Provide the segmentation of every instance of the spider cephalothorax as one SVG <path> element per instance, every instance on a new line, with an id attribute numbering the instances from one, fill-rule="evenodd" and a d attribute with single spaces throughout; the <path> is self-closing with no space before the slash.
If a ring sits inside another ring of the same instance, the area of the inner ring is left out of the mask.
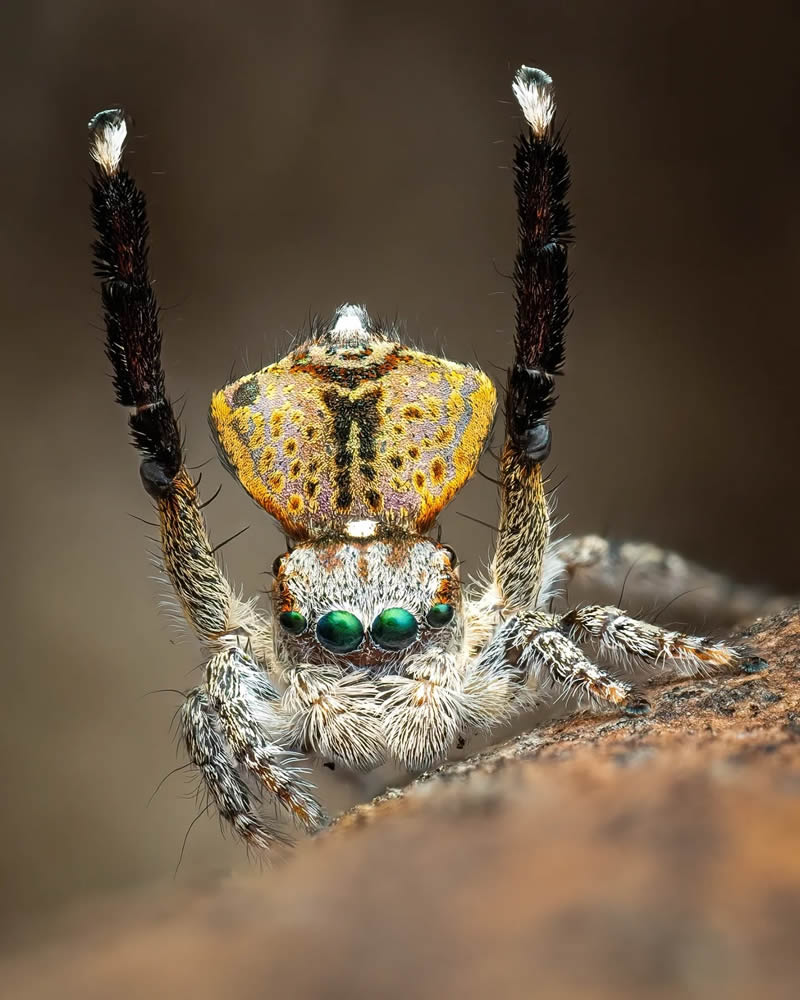
<path id="1" fill-rule="evenodd" d="M 403 659 L 433 648 L 456 651 L 464 629 L 460 585 L 451 550 L 421 536 L 388 537 L 360 540 L 333 539 L 299 545 L 279 561 L 274 590 L 279 657 L 289 663 L 333 661 L 377 673 L 392 673 Z"/>
<path id="2" fill-rule="evenodd" d="M 287 533 L 304 542 L 276 563 L 275 599 L 277 652 L 282 662 L 335 662 L 377 673 L 394 673 L 401 661 L 431 648 L 454 649 L 463 631 L 459 583 L 451 551 L 423 536 L 426 529 L 476 468 L 494 415 L 495 388 L 481 371 L 412 350 L 374 330 L 363 307 L 341 306 L 328 326 L 276 364 L 240 379 L 216 394 L 211 405 L 211 422 L 223 455 L 248 492 L 278 519 Z"/>
<path id="3" fill-rule="evenodd" d="M 552 542 L 542 464 L 551 450 L 548 417 L 564 356 L 564 330 L 569 317 L 567 247 L 571 237 L 567 157 L 557 129 L 551 79 L 538 69 L 521 68 L 512 88 L 525 119 L 514 162 L 519 224 L 514 279 L 516 302 L 515 352 L 505 391 L 506 436 L 499 462 L 501 516 L 488 581 L 462 588 L 453 551 L 428 536 L 439 513 L 475 472 L 494 418 L 496 390 L 481 370 L 411 349 L 372 321 L 362 307 L 346 305 L 283 360 L 222 388 L 212 399 L 210 421 L 222 458 L 254 500 L 278 521 L 292 545 L 275 561 L 271 616 L 237 596 L 214 557 L 194 483 L 185 465 L 176 417 L 165 392 L 157 305 L 148 275 L 145 199 L 121 163 L 126 127 L 121 110 L 101 112 L 91 122 L 96 260 L 118 401 L 129 407 L 133 441 L 144 457 L 140 473 L 160 519 L 163 563 L 187 619 L 208 650 L 204 682 L 187 694 L 181 715 L 185 747 L 218 811 L 251 846 L 267 847 L 286 838 L 255 807 L 264 792 L 310 831 L 326 820 L 297 759 L 301 752 L 363 770 L 389 759 L 412 770 L 430 766 L 476 729 L 487 731 L 527 708 L 572 695 L 580 704 L 638 714 L 648 706 L 629 680 L 594 662 L 592 650 L 625 671 L 631 665 L 688 674 L 719 668 L 760 669 L 764 663 L 743 650 L 641 621 L 612 606 L 588 605 L 556 615 L 549 605 L 559 578 L 592 569 L 616 580 L 629 567 L 599 538 Z M 683 567 L 684 579 L 666 578 L 677 591 L 693 568 L 663 557 L 658 565 Z"/>

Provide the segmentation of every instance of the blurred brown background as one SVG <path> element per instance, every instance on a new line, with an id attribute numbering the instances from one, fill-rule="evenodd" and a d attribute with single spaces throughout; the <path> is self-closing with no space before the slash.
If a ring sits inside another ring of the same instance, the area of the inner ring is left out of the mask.
<path id="1" fill-rule="evenodd" d="M 573 166 L 577 232 L 568 369 L 555 417 L 553 459 L 567 531 L 648 537 L 744 579 L 797 590 L 798 532 L 796 271 L 798 263 L 798 8 L 787 3 L 489 2 L 383 4 L 360 2 L 26 2 L 7 0 L 0 15 L 3 164 L 4 516 L 6 638 L 0 736 L 4 762 L 1 873 L 4 921 L 17 922 L 72 897 L 170 878 L 195 807 L 181 774 L 171 777 L 147 809 L 147 798 L 174 761 L 169 725 L 178 698 L 152 689 L 189 686 L 199 652 L 159 618 L 144 526 L 126 515 L 149 516 L 121 411 L 113 405 L 99 329 L 99 303 L 90 268 L 85 121 L 100 108 L 122 102 L 137 118 L 130 162 L 148 194 L 171 393 L 187 396 L 183 420 L 193 463 L 213 455 L 205 423 L 206 401 L 231 371 L 268 363 L 312 312 L 328 313 L 343 300 L 364 301 L 373 312 L 405 318 L 411 339 L 496 370 L 508 357 L 513 306 L 506 278 L 515 245 L 510 160 L 515 121 L 508 85 L 520 61 L 544 66 L 556 80 Z M 252 522 L 251 532 L 225 549 L 226 563 L 248 589 L 259 588 L 283 540 L 214 462 L 204 469 L 205 496 L 226 482 L 208 517 L 216 539 Z M 205 882 L 211 873 L 248 867 L 243 852 L 204 818 L 192 830 L 178 882 Z M 473 569 L 488 555 L 491 533 L 449 512 L 442 519 L 447 536 Z M 452 507 L 491 520 L 496 513 L 492 485 L 478 479 Z"/>

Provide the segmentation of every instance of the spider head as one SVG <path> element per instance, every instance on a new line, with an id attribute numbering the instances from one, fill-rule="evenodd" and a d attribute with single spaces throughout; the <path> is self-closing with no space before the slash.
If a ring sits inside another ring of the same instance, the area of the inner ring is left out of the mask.
<path id="1" fill-rule="evenodd" d="M 291 663 L 333 663 L 382 673 L 397 672 L 403 660 L 429 648 L 454 649 L 463 635 L 461 594 L 454 551 L 423 536 L 388 536 L 363 538 L 344 536 L 303 543 L 275 561 L 274 605 L 276 641 L 281 661 Z"/>

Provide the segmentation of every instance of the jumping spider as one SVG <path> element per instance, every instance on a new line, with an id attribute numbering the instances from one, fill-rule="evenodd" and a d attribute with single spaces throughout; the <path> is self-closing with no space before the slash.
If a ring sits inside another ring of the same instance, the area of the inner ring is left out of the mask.
<path id="1" fill-rule="evenodd" d="M 542 464 L 551 450 L 548 417 L 564 358 L 564 332 L 569 316 L 567 250 L 571 237 L 567 154 L 554 122 L 553 81 L 541 70 L 521 67 L 512 86 L 525 121 L 514 154 L 519 240 L 513 274 L 516 304 L 515 352 L 505 393 L 506 431 L 500 462 L 501 515 L 488 583 L 462 588 L 454 552 L 429 536 L 441 511 L 475 471 L 493 422 L 496 391 L 483 371 L 406 347 L 358 306 L 345 305 L 281 361 L 221 388 L 211 399 L 210 423 L 224 461 L 252 498 L 277 520 L 291 544 L 275 562 L 271 615 L 239 596 L 222 572 L 206 532 L 195 483 L 185 467 L 177 419 L 165 391 L 157 304 L 148 273 L 148 229 L 144 196 L 121 164 L 127 126 L 121 109 L 100 112 L 90 123 L 95 253 L 117 400 L 129 409 L 133 442 L 142 454 L 141 479 L 159 514 L 163 563 L 187 619 L 208 650 L 204 683 L 189 692 L 181 710 L 182 733 L 189 755 L 219 813 L 249 845 L 266 849 L 287 837 L 260 814 L 255 801 L 264 793 L 311 832 L 327 821 L 301 763 L 305 754 L 365 772 L 389 760 L 415 772 L 441 761 L 466 733 L 491 730 L 523 711 L 573 693 L 585 706 L 640 714 L 649 707 L 632 683 L 598 665 L 583 649 L 590 646 L 620 666 L 650 664 L 652 672 L 688 675 L 720 668 L 756 671 L 765 665 L 748 651 L 637 620 L 616 607 L 589 604 L 558 615 L 547 609 L 559 579 L 581 565 L 601 565 L 611 557 L 602 540 L 552 541 Z"/>

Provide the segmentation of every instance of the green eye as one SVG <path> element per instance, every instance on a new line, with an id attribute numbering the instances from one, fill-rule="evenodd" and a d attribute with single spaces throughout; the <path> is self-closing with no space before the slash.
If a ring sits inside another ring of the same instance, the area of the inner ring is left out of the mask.
<path id="1" fill-rule="evenodd" d="M 300 613 L 293 611 L 284 611 L 279 616 L 279 622 L 282 628 L 287 632 L 294 635 L 298 635 L 304 631 L 307 623 L 305 617 Z"/>
<path id="2" fill-rule="evenodd" d="M 403 608 L 391 608 L 383 611 L 374 620 L 371 627 L 371 634 L 374 641 L 381 647 L 391 650 L 399 650 L 413 642 L 417 635 L 418 627 L 416 620 L 412 614 Z"/>
<path id="3" fill-rule="evenodd" d="M 453 605 L 447 604 L 434 604 L 426 616 L 428 624 L 435 628 L 441 628 L 447 625 L 452 619 L 454 615 L 454 609 Z"/>
<path id="4" fill-rule="evenodd" d="M 329 612 L 320 619 L 317 625 L 317 636 L 321 644 L 332 651 L 342 653 L 349 652 L 357 648 L 362 642 L 364 633 L 362 625 L 358 618 L 349 612 L 336 610 Z"/>

